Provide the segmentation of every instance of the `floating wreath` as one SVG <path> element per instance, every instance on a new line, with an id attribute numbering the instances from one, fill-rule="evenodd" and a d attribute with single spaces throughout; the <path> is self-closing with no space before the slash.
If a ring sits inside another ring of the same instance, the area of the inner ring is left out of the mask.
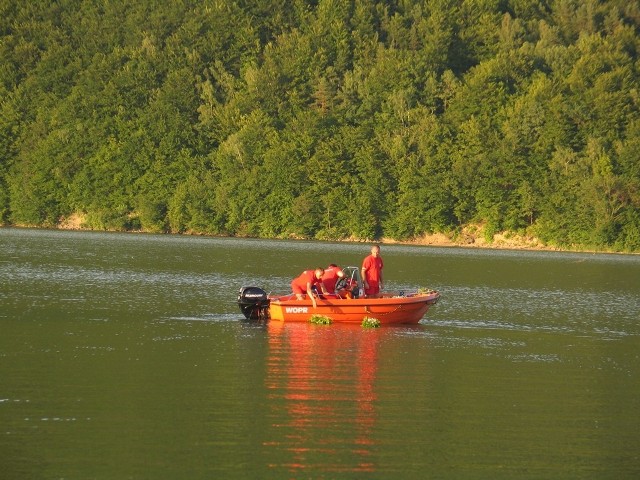
<path id="1" fill-rule="evenodd" d="M 318 314 L 314 314 L 310 317 L 309 322 L 311 323 L 319 325 L 329 325 L 332 323 L 332 319 L 330 317 L 323 315 Z"/>
<path id="2" fill-rule="evenodd" d="M 362 322 L 362 327 L 365 328 L 377 328 L 381 326 L 380 320 L 377 319 L 372 317 L 364 317 L 363 321 Z"/>
<path id="3" fill-rule="evenodd" d="M 421 287 L 417 290 L 417 294 L 420 295 L 428 295 L 436 292 L 436 290 Z"/>

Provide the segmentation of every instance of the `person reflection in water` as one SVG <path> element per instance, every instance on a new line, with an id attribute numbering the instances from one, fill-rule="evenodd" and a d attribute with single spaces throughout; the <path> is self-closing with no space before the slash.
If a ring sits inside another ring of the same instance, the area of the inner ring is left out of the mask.
<path id="1" fill-rule="evenodd" d="M 324 268 L 317 268 L 314 270 L 306 270 L 291 282 L 291 287 L 293 292 L 298 300 L 303 300 L 306 293 L 312 301 L 314 309 L 318 307 L 316 301 L 314 294 L 314 288 L 320 290 L 324 293 L 327 293 L 323 284 L 322 279 L 324 272 Z"/>

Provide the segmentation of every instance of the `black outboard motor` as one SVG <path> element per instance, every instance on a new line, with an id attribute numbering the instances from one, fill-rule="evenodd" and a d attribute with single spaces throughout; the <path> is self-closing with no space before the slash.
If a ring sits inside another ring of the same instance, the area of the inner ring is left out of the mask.
<path id="1" fill-rule="evenodd" d="M 269 312 L 269 300 L 266 292 L 259 287 L 249 286 L 243 286 L 240 290 L 238 297 L 238 304 L 242 313 L 246 319 L 251 320 L 264 319 L 268 318 Z"/>

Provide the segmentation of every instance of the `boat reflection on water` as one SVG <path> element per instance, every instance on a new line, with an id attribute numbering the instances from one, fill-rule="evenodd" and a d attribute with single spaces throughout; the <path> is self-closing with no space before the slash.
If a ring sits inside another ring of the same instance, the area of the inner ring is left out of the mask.
<path id="1" fill-rule="evenodd" d="M 273 447 L 271 468 L 306 474 L 313 472 L 375 472 L 373 449 L 375 445 L 373 432 L 376 422 L 376 394 L 375 385 L 380 332 L 347 325 L 322 326 L 300 323 L 268 322 L 269 356 L 266 379 L 271 411 L 266 413 L 277 437 L 265 442 L 266 446 Z"/>

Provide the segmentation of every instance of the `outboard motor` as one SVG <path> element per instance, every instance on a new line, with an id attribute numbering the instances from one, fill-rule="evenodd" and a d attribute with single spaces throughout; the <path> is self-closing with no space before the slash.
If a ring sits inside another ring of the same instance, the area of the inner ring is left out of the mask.
<path id="1" fill-rule="evenodd" d="M 251 286 L 243 286 L 240 290 L 238 297 L 238 305 L 245 318 L 249 320 L 264 319 L 268 318 L 269 312 L 269 300 L 266 292 L 262 288 Z"/>

